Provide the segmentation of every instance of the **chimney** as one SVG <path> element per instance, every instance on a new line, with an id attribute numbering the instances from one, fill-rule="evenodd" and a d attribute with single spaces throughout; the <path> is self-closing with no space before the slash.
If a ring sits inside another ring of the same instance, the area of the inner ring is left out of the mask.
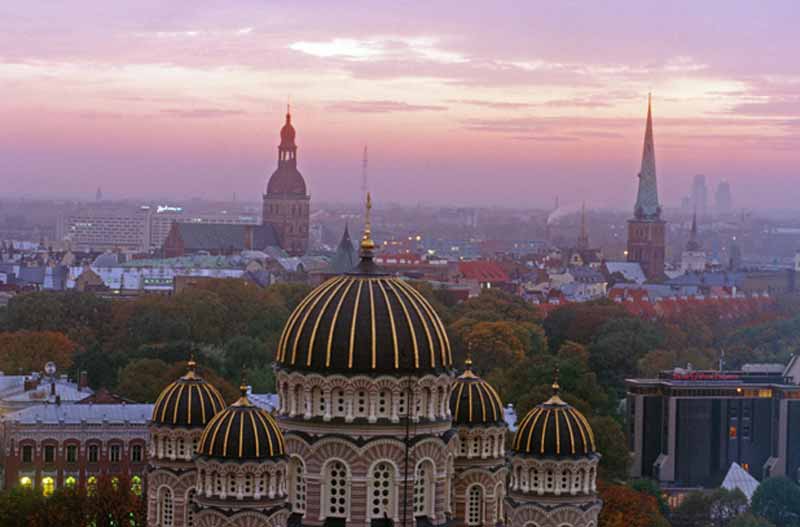
<path id="1" fill-rule="evenodd" d="M 82 390 L 88 387 L 88 375 L 87 371 L 84 370 L 79 373 L 78 390 Z"/>

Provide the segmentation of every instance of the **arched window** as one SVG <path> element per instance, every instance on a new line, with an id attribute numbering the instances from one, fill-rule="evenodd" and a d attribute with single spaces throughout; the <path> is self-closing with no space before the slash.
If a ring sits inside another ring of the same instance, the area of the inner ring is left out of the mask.
<path id="1" fill-rule="evenodd" d="M 247 497 L 251 497 L 254 492 L 254 477 L 252 473 L 245 473 L 243 495 Z"/>
<path id="2" fill-rule="evenodd" d="M 433 503 L 434 488 L 433 479 L 435 468 L 430 460 L 423 460 L 417 465 L 415 473 L 413 502 L 414 508 L 414 517 L 432 517 L 434 508 Z"/>
<path id="3" fill-rule="evenodd" d="M 131 477 L 131 492 L 137 496 L 141 496 L 143 488 L 142 485 L 142 479 L 139 475 L 135 475 Z"/>
<path id="4" fill-rule="evenodd" d="M 369 495 L 369 518 L 394 518 L 396 506 L 395 501 L 395 483 L 396 477 L 394 465 L 387 461 L 379 461 L 373 467 L 370 474 Z"/>
<path id="5" fill-rule="evenodd" d="M 164 486 L 159 490 L 158 501 L 158 527 L 172 527 L 174 515 L 172 492 L 168 487 Z"/>
<path id="6" fill-rule="evenodd" d="M 335 459 L 328 462 L 325 467 L 324 476 L 324 485 L 323 517 L 347 518 L 349 511 L 350 488 L 349 487 L 349 471 L 347 466 L 340 460 Z"/>
<path id="7" fill-rule="evenodd" d="M 292 511 L 301 514 L 305 513 L 306 507 L 306 494 L 305 467 L 300 457 L 292 456 L 289 463 L 289 472 L 290 480 L 289 484 L 290 502 L 292 506 Z"/>
<path id="8" fill-rule="evenodd" d="M 332 390 L 332 402 L 331 400 L 333 406 L 332 411 L 334 417 L 344 417 L 346 414 L 346 408 L 345 395 L 343 390 L 339 388 Z"/>
<path id="9" fill-rule="evenodd" d="M 384 418 L 389 417 L 391 400 L 390 396 L 390 392 L 387 390 L 381 390 L 378 395 L 377 408 L 377 417 Z"/>
<path id="10" fill-rule="evenodd" d="M 97 478 L 94 476 L 90 476 L 87 480 L 86 486 L 87 488 L 87 494 L 91 496 L 92 495 L 96 492 L 97 484 Z"/>
<path id="11" fill-rule="evenodd" d="M 417 395 L 416 406 L 415 411 L 418 418 L 428 417 L 428 411 L 429 389 L 427 388 L 422 388 Z"/>
<path id="12" fill-rule="evenodd" d="M 474 484 L 467 489 L 467 526 L 481 526 L 484 522 L 484 506 L 483 489 L 479 484 Z"/>
<path id="13" fill-rule="evenodd" d="M 496 523 L 501 523 L 504 519 L 504 508 L 505 490 L 504 485 L 501 481 L 497 486 L 495 490 L 496 502 L 496 517 L 495 519 Z"/>
<path id="14" fill-rule="evenodd" d="M 312 413 L 315 415 L 323 415 L 325 410 L 325 401 L 323 393 L 320 387 L 314 387 L 311 392 L 312 398 Z"/>
<path id="15" fill-rule="evenodd" d="M 185 509 L 185 527 L 194 527 L 194 502 L 195 490 L 191 488 L 187 493 Z"/>
<path id="16" fill-rule="evenodd" d="M 77 483 L 77 479 L 73 476 L 69 476 L 65 478 L 64 486 L 68 488 L 75 488 L 75 487 Z"/>
<path id="17" fill-rule="evenodd" d="M 227 496 L 236 496 L 238 491 L 237 486 L 237 481 L 235 473 L 228 473 L 227 476 L 227 491 L 226 489 Z"/>
<path id="18" fill-rule="evenodd" d="M 184 438 L 178 438 L 177 441 L 177 457 L 180 459 L 184 459 L 188 456 L 186 456 L 186 451 L 185 442 Z"/>
<path id="19" fill-rule="evenodd" d="M 55 481 L 53 477 L 49 476 L 42 478 L 42 492 L 44 496 L 51 496 L 55 489 Z"/>
<path id="20" fill-rule="evenodd" d="M 367 395 L 366 391 L 362 390 L 356 393 L 355 416 L 358 417 L 368 417 L 368 408 Z"/>
<path id="21" fill-rule="evenodd" d="M 572 485 L 572 489 L 573 493 L 579 493 L 582 491 L 582 487 L 584 479 L 584 471 L 582 468 L 577 470 L 573 478 Z"/>

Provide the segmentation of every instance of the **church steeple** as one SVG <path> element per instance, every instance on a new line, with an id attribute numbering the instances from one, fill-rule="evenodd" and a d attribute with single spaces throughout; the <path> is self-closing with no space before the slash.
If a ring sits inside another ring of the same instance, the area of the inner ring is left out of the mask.
<path id="1" fill-rule="evenodd" d="M 580 232 L 579 236 L 577 240 L 577 249 L 582 250 L 586 250 L 589 248 L 589 244 L 588 233 L 586 225 L 585 202 L 583 202 L 581 210 L 581 221 Z"/>
<path id="2" fill-rule="evenodd" d="M 700 244 L 697 239 L 697 215 L 696 211 L 693 215 L 692 223 L 691 227 L 690 236 L 686 246 L 686 251 L 698 251 L 700 248 Z"/>
<path id="3" fill-rule="evenodd" d="M 638 175 L 638 190 L 636 203 L 634 211 L 635 219 L 650 220 L 656 220 L 660 219 L 661 209 L 658 198 L 654 144 L 651 102 L 651 98 L 648 94 L 648 108 L 642 158 L 640 171 Z"/>

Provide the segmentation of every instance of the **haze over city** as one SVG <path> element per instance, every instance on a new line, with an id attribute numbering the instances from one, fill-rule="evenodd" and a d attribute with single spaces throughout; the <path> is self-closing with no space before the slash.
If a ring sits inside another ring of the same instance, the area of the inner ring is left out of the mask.
<path id="1" fill-rule="evenodd" d="M 301 168 L 316 202 L 359 200 L 361 151 L 369 144 L 371 189 L 386 202 L 546 207 L 560 194 L 595 206 L 629 210 L 635 196 L 648 92 L 652 92 L 660 192 L 666 207 L 678 206 L 696 174 L 705 174 L 713 185 L 726 178 L 735 190 L 736 206 L 766 210 L 796 207 L 800 111 L 796 2 L 770 2 L 768 10 L 757 2 L 642 2 L 611 6 L 591 2 L 397 3 L 387 6 L 366 2 L 192 2 L 128 1 L 83 3 L 5 2 L 0 11 L 0 174 L 6 196 L 91 198 L 99 185 L 109 198 L 144 197 L 258 197 L 274 167 L 279 128 L 290 100 Z"/>

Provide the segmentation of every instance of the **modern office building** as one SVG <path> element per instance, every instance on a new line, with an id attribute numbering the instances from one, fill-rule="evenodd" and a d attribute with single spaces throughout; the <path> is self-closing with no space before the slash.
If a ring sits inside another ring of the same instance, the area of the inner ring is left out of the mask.
<path id="1" fill-rule="evenodd" d="M 689 488 L 718 487 L 733 462 L 738 464 L 759 480 L 771 476 L 784 475 L 796 481 L 800 476 L 800 387 L 797 383 L 800 366 L 796 356 L 787 367 L 772 364 L 746 366 L 740 371 L 703 371 L 676 369 L 661 372 L 656 379 L 630 379 L 626 381 L 628 390 L 628 421 L 629 449 L 633 452 L 632 477 L 644 477 L 656 479 L 664 488 L 678 491 Z"/>

